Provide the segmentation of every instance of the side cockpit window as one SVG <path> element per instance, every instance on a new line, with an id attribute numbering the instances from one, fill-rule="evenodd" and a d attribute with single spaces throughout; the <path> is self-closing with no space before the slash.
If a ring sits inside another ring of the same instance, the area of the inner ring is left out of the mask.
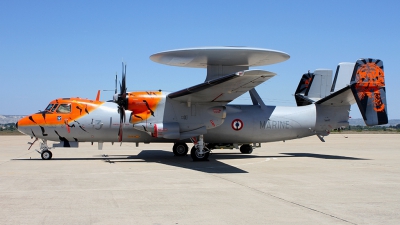
<path id="1" fill-rule="evenodd" d="M 60 104 L 60 105 L 56 111 L 58 113 L 70 113 L 71 111 L 71 105 L 69 104 Z"/>
<path id="2" fill-rule="evenodd" d="M 45 111 L 49 111 L 53 108 L 54 104 L 50 104 L 46 107 Z"/>

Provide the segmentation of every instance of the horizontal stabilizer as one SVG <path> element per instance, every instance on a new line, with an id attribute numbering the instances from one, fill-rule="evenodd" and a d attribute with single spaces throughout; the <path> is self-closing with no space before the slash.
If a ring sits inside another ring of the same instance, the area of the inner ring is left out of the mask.
<path id="1" fill-rule="evenodd" d="M 295 94 L 295 98 L 297 106 L 304 106 L 309 105 L 314 103 L 314 101 L 307 97 L 303 95 L 297 94 Z"/>
<path id="2" fill-rule="evenodd" d="M 350 86 L 348 86 L 341 89 L 322 99 L 318 100 L 315 104 L 324 105 L 334 106 L 351 105 L 355 103 L 355 100 Z"/>

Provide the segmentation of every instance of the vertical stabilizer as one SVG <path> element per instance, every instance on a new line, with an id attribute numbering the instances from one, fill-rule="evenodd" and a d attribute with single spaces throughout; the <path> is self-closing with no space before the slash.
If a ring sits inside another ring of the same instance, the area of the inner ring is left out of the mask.
<path id="1" fill-rule="evenodd" d="M 338 64 L 334 79 L 332 84 L 331 91 L 332 93 L 336 92 L 349 85 L 353 72 L 355 64 L 356 63 L 354 63 L 343 62 Z"/>
<path id="2" fill-rule="evenodd" d="M 303 74 L 303 75 L 301 79 L 295 92 L 295 99 L 298 107 L 299 106 L 303 106 L 308 105 L 313 103 L 313 101 L 307 97 L 310 88 L 314 78 L 314 74 L 307 72 L 309 73 Z"/>
<path id="3" fill-rule="evenodd" d="M 330 89 L 332 82 L 332 70 L 328 69 L 318 69 L 314 71 L 314 79 L 312 84 L 309 89 L 308 93 L 308 97 L 315 101 L 316 101 L 329 95 L 330 93 Z"/>
<path id="4" fill-rule="evenodd" d="M 387 107 L 384 74 L 384 69 L 382 60 L 376 59 L 367 58 L 365 59 L 359 59 L 355 64 L 353 73 L 351 79 L 351 89 L 353 93 L 355 98 L 364 120 L 367 125 L 379 125 L 388 123 Z"/>
<path id="5" fill-rule="evenodd" d="M 332 79 L 332 70 L 328 69 L 318 69 L 311 73 L 309 72 L 303 75 L 299 83 L 295 93 L 295 99 L 298 106 L 302 106 L 311 104 L 329 95 L 330 94 L 330 90 Z"/>

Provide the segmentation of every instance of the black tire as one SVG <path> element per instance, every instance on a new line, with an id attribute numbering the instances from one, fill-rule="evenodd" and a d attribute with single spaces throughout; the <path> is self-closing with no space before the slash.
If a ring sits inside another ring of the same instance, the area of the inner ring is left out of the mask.
<path id="1" fill-rule="evenodd" d="M 175 143 L 173 147 L 173 152 L 175 156 L 186 156 L 188 152 L 189 149 L 186 143 Z"/>
<path id="2" fill-rule="evenodd" d="M 240 152 L 243 154 L 251 154 L 253 151 L 253 149 L 251 145 L 247 144 L 243 144 L 240 148 Z"/>
<path id="3" fill-rule="evenodd" d="M 50 160 L 52 157 L 52 152 L 48 150 L 46 150 L 41 153 L 41 158 L 44 160 Z"/>
<path id="4" fill-rule="evenodd" d="M 195 161 L 207 161 L 209 156 L 210 152 L 207 152 L 203 154 L 202 155 L 198 154 L 198 150 L 197 149 L 194 145 L 191 150 L 191 156 L 194 162 Z"/>

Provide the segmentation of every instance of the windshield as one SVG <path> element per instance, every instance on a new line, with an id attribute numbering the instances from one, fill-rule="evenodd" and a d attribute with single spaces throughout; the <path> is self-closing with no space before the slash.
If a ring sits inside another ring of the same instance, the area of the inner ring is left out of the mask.
<path id="1" fill-rule="evenodd" d="M 45 109 L 45 111 L 49 111 L 53 108 L 54 104 L 49 104 Z"/>
<path id="2" fill-rule="evenodd" d="M 58 104 L 54 104 L 54 108 L 53 106 L 52 109 L 49 111 L 54 112 L 55 110 L 58 106 Z"/>

